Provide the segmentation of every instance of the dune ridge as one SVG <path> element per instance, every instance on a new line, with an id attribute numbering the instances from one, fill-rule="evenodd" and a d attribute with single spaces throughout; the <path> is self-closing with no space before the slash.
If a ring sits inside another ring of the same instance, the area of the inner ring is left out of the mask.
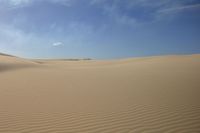
<path id="1" fill-rule="evenodd" d="M 145 132 L 152 133 L 158 132 L 169 133 L 196 133 L 200 132 L 200 100 L 199 96 L 200 92 L 200 54 L 194 55 L 174 56 L 163 56 L 125 59 L 119 60 L 104 61 L 88 60 L 33 60 L 23 59 L 16 57 L 0 55 L 0 133 L 80 133 L 141 133 Z"/>

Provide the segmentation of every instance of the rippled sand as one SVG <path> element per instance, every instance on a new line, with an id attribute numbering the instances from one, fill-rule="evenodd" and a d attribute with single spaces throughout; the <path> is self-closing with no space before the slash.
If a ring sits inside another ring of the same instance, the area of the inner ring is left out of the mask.
<path id="1" fill-rule="evenodd" d="M 0 55 L 0 133 L 141 133 L 145 132 L 150 133 L 173 133 L 196 133 L 200 132 L 200 55 L 170 56 L 163 56 L 106 61 L 86 60 L 28 60 L 5 55 Z"/>

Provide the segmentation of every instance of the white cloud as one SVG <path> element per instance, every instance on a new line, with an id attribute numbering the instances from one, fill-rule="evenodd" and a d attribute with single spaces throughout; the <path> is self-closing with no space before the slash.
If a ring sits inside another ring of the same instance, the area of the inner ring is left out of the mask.
<path id="1" fill-rule="evenodd" d="M 62 46 L 64 44 L 61 42 L 56 42 L 52 44 L 52 46 L 57 47 L 58 46 Z"/>

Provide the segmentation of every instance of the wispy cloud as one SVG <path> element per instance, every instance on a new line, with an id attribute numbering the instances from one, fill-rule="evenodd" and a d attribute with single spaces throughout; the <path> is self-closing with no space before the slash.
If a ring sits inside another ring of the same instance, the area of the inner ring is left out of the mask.
<path id="1" fill-rule="evenodd" d="M 160 21 L 163 17 L 163 19 L 167 19 L 167 15 L 175 15 L 172 13 L 181 13 L 181 11 L 188 11 L 191 9 L 195 9 L 200 8 L 200 4 L 198 4 L 197 0 L 122 0 L 124 1 L 116 0 L 110 0 L 109 2 L 105 0 L 91 0 L 90 5 L 95 5 L 100 7 L 104 10 L 105 14 L 109 15 L 115 22 L 123 24 L 132 25 L 136 25 L 144 23 L 154 22 L 158 20 Z"/>
<path id="2" fill-rule="evenodd" d="M 57 3 L 68 7 L 68 6 L 72 6 L 71 5 L 72 0 L 45 0 L 53 3 Z"/>
<path id="3" fill-rule="evenodd" d="M 32 3 L 36 1 L 34 0 L 1 0 L 0 3 L 2 5 L 10 9 L 18 8 L 30 5 Z"/>
<path id="4" fill-rule="evenodd" d="M 89 0 L 84 2 L 87 4 L 93 6 L 97 6 L 107 15 L 117 23 L 119 23 L 129 25 L 135 25 L 141 23 L 151 21 L 155 21 L 158 17 L 160 20 L 162 15 L 169 15 L 169 13 L 179 13 L 184 10 L 190 9 L 199 8 L 198 0 L 122 0 L 124 1 L 116 0 Z M 0 0 L 0 5 L 3 1 L 4 5 L 6 3 L 11 5 L 15 7 L 19 7 L 29 5 L 32 3 L 37 2 L 50 2 L 56 4 L 60 4 L 66 6 L 71 6 L 73 2 L 73 4 L 78 4 L 81 2 L 77 0 Z M 140 12 L 143 12 L 141 16 Z M 147 21 L 145 20 L 148 19 Z"/>
<path id="5" fill-rule="evenodd" d="M 32 0 L 7 0 L 10 4 L 15 5 L 26 4 L 30 2 L 32 2 Z"/>
<path id="6" fill-rule="evenodd" d="M 161 13 L 170 13 L 183 11 L 196 9 L 200 9 L 200 4 L 194 4 L 192 5 L 188 5 L 180 6 L 169 8 L 164 9 L 159 11 Z"/>
<path id="7" fill-rule="evenodd" d="M 53 39 L 49 38 L 44 37 L 46 36 L 38 35 L 37 33 L 31 32 L 28 33 L 23 31 L 23 30 L 12 25 L 10 25 L 0 24 L 0 50 L 6 51 L 10 52 L 15 51 L 14 54 L 16 51 L 21 52 L 26 51 L 25 49 L 33 50 L 33 49 L 37 50 L 50 47 L 50 46 L 46 45 L 53 41 Z"/>
<path id="8" fill-rule="evenodd" d="M 18 7 L 22 7 L 32 4 L 30 3 L 39 2 L 49 2 L 54 3 L 61 4 L 65 6 L 70 6 L 72 1 L 73 0 L 1 0 L 0 3 L 1 4 L 2 3 L 6 5 L 13 6 L 16 8 Z"/>
<path id="9" fill-rule="evenodd" d="M 30 34 L 25 33 L 21 30 L 16 28 L 11 25 L 4 25 L 0 24 L 0 50 L 10 53 L 17 54 L 17 55 L 21 55 L 20 51 L 26 47 L 31 46 L 33 46 L 39 43 L 42 43 L 40 38 L 35 35 L 30 33 Z"/>
<path id="10" fill-rule="evenodd" d="M 117 0 L 112 0 L 112 2 L 109 2 L 105 0 L 91 0 L 90 4 L 93 5 L 99 6 L 103 11 L 105 15 L 109 16 L 110 19 L 116 23 L 119 24 L 132 26 L 136 24 L 137 19 L 128 15 L 127 13 L 122 11 L 122 10 L 128 8 L 126 7 L 127 5 L 122 2 L 121 2 Z"/>
<path id="11" fill-rule="evenodd" d="M 14 46 L 21 46 L 27 43 L 28 41 L 31 37 L 29 34 L 25 34 L 22 30 L 16 28 L 10 25 L 0 25 L 0 41 L 1 45 Z"/>

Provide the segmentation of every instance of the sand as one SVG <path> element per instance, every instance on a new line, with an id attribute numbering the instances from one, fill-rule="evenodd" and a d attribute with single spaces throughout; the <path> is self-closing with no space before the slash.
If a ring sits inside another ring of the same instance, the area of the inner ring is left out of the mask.
<path id="1" fill-rule="evenodd" d="M 87 60 L 31 60 L 5 55 L 0 55 L 0 133 L 141 133 L 145 132 L 150 133 L 196 133 L 200 132 L 200 55 L 198 55 L 161 56 L 138 58 L 105 61 Z"/>

